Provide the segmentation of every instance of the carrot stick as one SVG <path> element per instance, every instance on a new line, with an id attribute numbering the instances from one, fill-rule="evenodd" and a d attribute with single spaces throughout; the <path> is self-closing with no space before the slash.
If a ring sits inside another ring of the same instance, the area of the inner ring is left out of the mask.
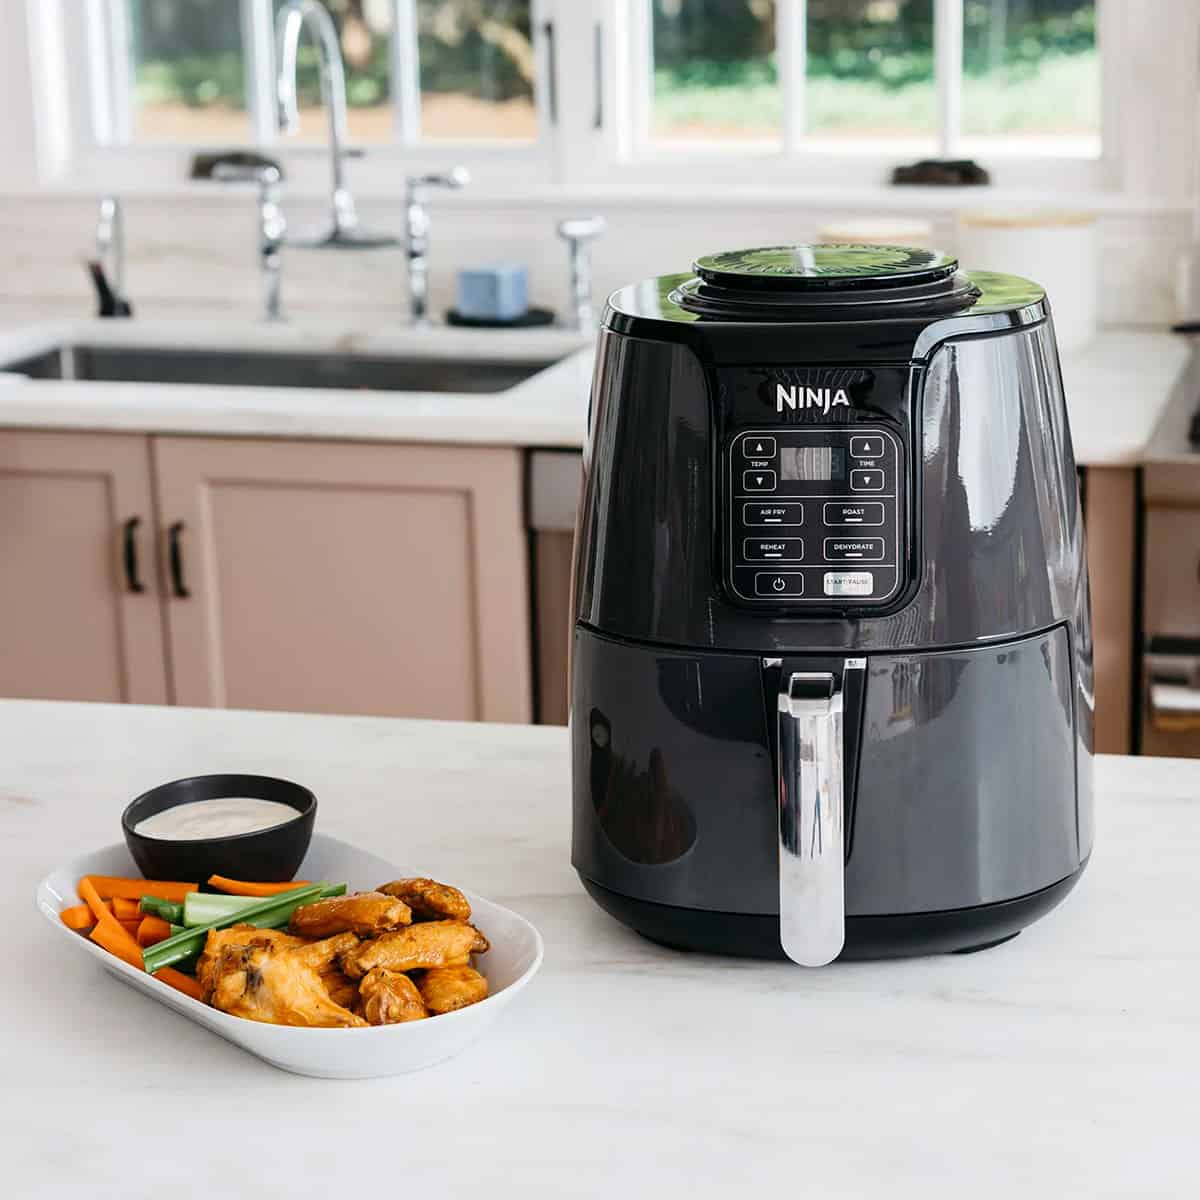
<path id="1" fill-rule="evenodd" d="M 136 939 L 139 945 L 144 948 L 166 939 L 171 935 L 171 928 L 169 923 L 157 917 L 148 915 L 142 918 L 136 933 Z"/>
<path id="2" fill-rule="evenodd" d="M 85 877 L 79 881 L 78 893 L 94 916 L 98 924 L 109 922 L 115 923 L 115 918 L 110 905 L 106 905 L 104 901 L 100 898 L 94 885 L 89 877 Z"/>
<path id="3" fill-rule="evenodd" d="M 198 884 L 190 883 L 89 875 L 84 878 L 92 883 L 100 898 L 109 899 L 118 897 L 137 901 L 145 894 L 176 902 L 182 902 L 187 894 L 198 890 Z"/>
<path id="4" fill-rule="evenodd" d="M 80 904 L 63 909 L 60 913 L 60 918 L 67 927 L 77 931 L 89 929 L 94 925 L 96 919 L 91 910 L 86 904 Z"/>
<path id="5" fill-rule="evenodd" d="M 268 897 L 300 887 L 310 886 L 309 881 L 297 880 L 279 883 L 252 882 L 235 880 L 218 875 L 212 875 L 207 882 L 209 886 L 227 894 L 242 896 Z"/>
<path id="6" fill-rule="evenodd" d="M 137 933 L 140 923 L 138 919 L 131 920 L 119 919 L 118 924 L 136 940 Z"/>
<path id="7" fill-rule="evenodd" d="M 105 920 L 99 921 L 88 937 L 111 953 L 140 970 L 144 969 L 142 951 L 130 933 L 118 922 L 110 916 Z"/>
<path id="8" fill-rule="evenodd" d="M 198 982 L 193 978 L 169 966 L 161 968 L 153 977 L 173 988 L 199 1001 L 203 1001 L 203 992 Z"/>
<path id="9" fill-rule="evenodd" d="M 119 896 L 114 896 L 111 902 L 114 915 L 120 920 L 133 920 L 139 918 L 139 905 L 140 901 Z"/>

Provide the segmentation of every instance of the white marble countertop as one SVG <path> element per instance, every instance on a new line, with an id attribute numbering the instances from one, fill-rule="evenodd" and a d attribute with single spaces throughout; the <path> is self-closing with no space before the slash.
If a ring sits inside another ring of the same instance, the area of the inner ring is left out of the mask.
<path id="1" fill-rule="evenodd" d="M 202 319 L 180 316 L 142 320 L 58 319 L 30 324 L 0 321 L 0 366 L 62 344 L 298 353 L 350 353 L 355 355 L 515 362 L 560 361 L 504 391 L 472 394 L 416 391 L 40 380 L 0 374 L 0 427 L 359 440 L 444 442 L 535 447 L 577 447 L 583 443 L 593 355 L 589 341 L 564 330 L 473 330 L 440 326 L 424 330 L 335 321 L 273 325 L 217 318 L 207 313 Z"/>
<path id="2" fill-rule="evenodd" d="M 645 942 L 601 913 L 583 893 L 569 865 L 568 740 L 563 729 L 0 701 L 0 868 L 11 900 L 0 990 L 0 1050 L 5 1080 L 0 1139 L 6 1195 L 49 1197 L 327 1197 L 392 1186 L 401 1194 L 579 1197 L 647 1196 L 732 1197 L 793 1188 L 803 1196 L 860 1198 L 1181 1197 L 1194 1194 L 1200 1127 L 1200 962 L 1194 881 L 1200 840 L 1200 763 L 1106 757 L 1098 762 L 1097 852 L 1080 885 L 1062 906 L 1009 944 L 977 955 L 836 966 L 812 973 L 789 965 L 678 954 Z M 293 1078 L 246 1055 L 67 952 L 30 903 L 36 880 L 59 861 L 117 839 L 119 809 L 137 792 L 174 776 L 220 770 L 270 771 L 303 780 L 319 794 L 323 830 L 447 877 L 512 906 L 537 924 L 547 941 L 544 971 L 490 1035 L 464 1056 L 414 1076 L 354 1083 Z"/>
<path id="3" fill-rule="evenodd" d="M 578 448 L 584 437 L 593 352 L 573 334 L 556 330 L 476 331 L 441 328 L 421 332 L 376 324 L 360 316 L 347 323 L 305 321 L 276 327 L 204 313 L 128 321 L 20 318 L 10 306 L 0 312 L 0 364 L 62 340 L 98 344 L 294 350 L 521 360 L 567 356 L 557 365 L 502 393 L 466 395 L 444 393 L 150 384 L 0 380 L 0 427 L 89 429 L 156 433 L 453 442 Z M 1082 465 L 1135 465 L 1143 461 L 1190 355 L 1187 340 L 1165 332 L 1105 329 L 1092 345 L 1062 359 L 1077 461 Z"/>

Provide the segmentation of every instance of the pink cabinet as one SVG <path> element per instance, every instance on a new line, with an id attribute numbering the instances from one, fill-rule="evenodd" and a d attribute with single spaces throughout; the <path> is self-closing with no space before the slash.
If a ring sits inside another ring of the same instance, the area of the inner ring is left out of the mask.
<path id="1" fill-rule="evenodd" d="M 166 621 L 175 702 L 179 704 L 519 722 L 532 718 L 527 549 L 522 507 L 522 461 L 518 449 L 169 437 L 154 439 L 153 453 L 167 574 Z"/>
<path id="2" fill-rule="evenodd" d="M 532 719 L 530 608 L 521 451 L 507 448 L 0 431 L 0 695 L 520 722 Z"/>
<path id="3" fill-rule="evenodd" d="M 55 699 L 165 703 L 168 694 L 159 588 L 153 557 L 154 519 L 148 439 L 141 436 L 0 430 L 0 696 Z"/>

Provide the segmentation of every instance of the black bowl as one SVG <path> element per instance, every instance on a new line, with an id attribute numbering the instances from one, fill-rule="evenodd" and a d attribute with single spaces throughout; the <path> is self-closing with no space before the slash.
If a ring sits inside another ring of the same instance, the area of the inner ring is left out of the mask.
<path id="1" fill-rule="evenodd" d="M 132 801 L 121 815 L 124 838 L 135 862 L 146 878 L 203 883 L 213 874 L 251 881 L 282 882 L 293 879 L 309 847 L 318 803 L 312 792 L 295 782 L 260 775 L 218 774 L 180 779 L 149 790 Z M 138 834 L 134 827 L 145 818 L 184 803 L 235 796 L 277 801 L 296 809 L 297 817 L 267 829 L 239 835 L 190 840 L 169 840 Z"/>

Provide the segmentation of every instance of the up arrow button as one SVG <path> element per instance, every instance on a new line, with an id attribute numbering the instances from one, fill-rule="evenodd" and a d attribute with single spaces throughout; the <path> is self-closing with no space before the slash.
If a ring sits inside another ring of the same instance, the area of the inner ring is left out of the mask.
<path id="1" fill-rule="evenodd" d="M 773 457 L 776 452 L 776 438 L 763 436 L 761 437 L 747 437 L 742 444 L 742 451 L 745 458 L 756 459 Z"/>

